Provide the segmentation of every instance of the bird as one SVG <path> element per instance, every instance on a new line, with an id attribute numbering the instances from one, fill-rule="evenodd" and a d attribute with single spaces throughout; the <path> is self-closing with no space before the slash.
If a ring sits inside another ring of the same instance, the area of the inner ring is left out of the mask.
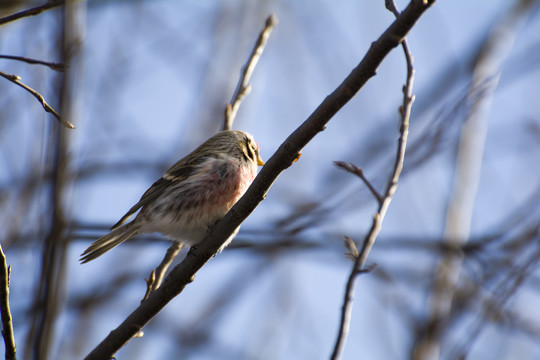
<path id="1" fill-rule="evenodd" d="M 159 232 L 175 242 L 192 247 L 200 243 L 213 227 L 232 207 L 245 192 L 256 176 L 258 167 L 264 165 L 258 145 L 251 134 L 237 130 L 225 130 L 214 135 L 189 154 L 180 160 L 167 170 L 162 177 L 153 183 L 134 206 L 115 224 L 110 228 L 111 232 L 93 242 L 81 255 L 80 260 L 83 264 L 95 259 L 122 243 L 139 234 Z M 220 250 L 228 245 L 239 229 L 238 227 Z M 126 223 L 137 211 L 139 211 L 133 220 Z"/>

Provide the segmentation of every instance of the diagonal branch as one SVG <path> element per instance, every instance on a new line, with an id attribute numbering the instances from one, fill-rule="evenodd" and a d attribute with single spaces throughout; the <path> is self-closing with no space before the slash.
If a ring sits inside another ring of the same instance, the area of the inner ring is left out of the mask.
<path id="1" fill-rule="evenodd" d="M 403 39 L 401 43 L 404 51 L 407 65 L 407 77 L 405 86 L 403 88 L 403 103 L 400 108 L 401 124 L 396 157 L 392 173 L 390 177 L 384 193 L 379 202 L 379 206 L 372 223 L 370 230 L 365 238 L 361 249 L 355 261 L 347 282 L 343 303 L 340 323 L 337 337 L 331 357 L 332 360 L 341 359 L 345 346 L 349 331 L 356 284 L 356 278 L 359 273 L 362 273 L 368 256 L 381 229 L 385 215 L 398 185 L 398 181 L 402 170 L 407 142 L 410 113 L 414 99 L 412 93 L 412 89 L 414 78 L 414 73 L 413 60 L 406 39 Z M 395 7 L 393 0 L 386 0 L 386 6 L 399 19 L 401 16 Z"/>
<path id="2" fill-rule="evenodd" d="M 0 71 L 0 76 L 1 76 L 14 83 L 31 93 L 41 104 L 46 112 L 52 113 L 60 122 L 64 126 L 71 129 L 75 129 L 74 125 L 60 116 L 45 100 L 43 96 L 38 92 L 20 81 L 22 79 L 18 75 L 8 74 Z"/>
<path id="3" fill-rule="evenodd" d="M 152 271 L 148 279 L 146 280 L 147 284 L 147 289 L 145 294 L 141 302 L 144 302 L 149 296 L 152 292 L 159 288 L 161 284 L 166 272 L 182 248 L 182 243 L 174 242 L 168 249 L 164 258 L 158 267 Z"/>
<path id="4" fill-rule="evenodd" d="M 0 18 L 0 26 L 23 18 L 38 15 L 45 11 L 64 5 L 65 1 L 63 0 L 57 0 L 55 1 L 49 1 L 42 5 L 19 12 L 2 18 Z"/>
<path id="5" fill-rule="evenodd" d="M 367 178 L 364 174 L 362 168 L 360 168 L 353 164 L 344 162 L 342 161 L 334 161 L 334 162 L 338 167 L 342 168 L 347 171 L 356 175 L 361 178 L 376 199 L 379 204 L 381 203 L 383 199 L 381 195 L 375 188 Z"/>
<path id="6" fill-rule="evenodd" d="M 230 130 L 231 128 L 243 98 L 250 92 L 251 88 L 249 82 L 253 72 L 262 54 L 268 39 L 274 27 L 277 23 L 277 18 L 272 14 L 265 20 L 265 25 L 258 38 L 247 62 L 244 66 L 239 82 L 230 103 L 226 105 L 224 122 L 223 123 L 222 130 Z"/>
<path id="7" fill-rule="evenodd" d="M 10 267 L 7 266 L 6 259 L 1 244 L 0 245 L 0 310 L 3 330 L 1 331 L 4 338 L 5 348 L 5 360 L 16 360 L 16 346 L 14 336 L 12 320 L 9 303 L 10 270 Z"/>
<path id="8" fill-rule="evenodd" d="M 413 0 L 388 29 L 373 43 L 365 56 L 359 64 L 351 73 L 284 142 L 267 162 L 243 197 L 238 201 L 223 219 L 218 222 L 211 232 L 195 249 L 191 249 L 184 260 L 173 269 L 165 279 L 161 287 L 156 290 L 95 348 L 91 352 L 85 359 L 108 359 L 115 353 L 165 306 L 193 280 L 197 271 L 209 261 L 233 232 L 251 213 L 266 196 L 267 191 L 280 174 L 291 165 L 301 151 L 319 132 L 323 131 L 326 125 L 337 112 L 349 101 L 353 98 L 376 72 L 377 68 L 392 49 L 398 46 L 426 10 L 430 8 L 436 0 Z"/>

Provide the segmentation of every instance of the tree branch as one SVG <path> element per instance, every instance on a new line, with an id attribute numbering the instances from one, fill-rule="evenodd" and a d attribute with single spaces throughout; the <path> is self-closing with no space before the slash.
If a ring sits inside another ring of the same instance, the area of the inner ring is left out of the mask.
<path id="1" fill-rule="evenodd" d="M 334 161 L 334 162 L 338 167 L 342 168 L 347 171 L 356 175 L 362 179 L 368 188 L 376 199 L 379 204 L 381 203 L 383 199 L 381 195 L 380 194 L 371 183 L 365 176 L 362 169 L 353 164 L 344 162 L 342 161 Z"/>
<path id="2" fill-rule="evenodd" d="M 402 170 L 407 142 L 410 113 L 414 99 L 412 93 L 412 89 L 414 78 L 414 73 L 413 60 L 406 39 L 403 39 L 401 44 L 404 52 L 407 65 L 407 77 L 405 86 L 403 88 L 403 103 L 399 110 L 401 118 L 400 134 L 398 144 L 396 157 L 392 173 L 390 177 L 383 196 L 379 201 L 379 206 L 372 223 L 370 230 L 364 240 L 362 248 L 357 256 L 347 282 L 342 308 L 341 317 L 338 333 L 331 357 L 332 360 L 341 359 L 349 332 L 357 275 L 363 271 L 368 256 L 381 229 L 385 215 L 398 185 L 398 181 Z M 392 0 L 386 0 L 386 6 L 398 19 L 402 16 L 397 10 Z"/>
<path id="3" fill-rule="evenodd" d="M 148 298 L 150 294 L 158 288 L 161 284 L 165 274 L 172 263 L 182 248 L 182 243 L 174 242 L 168 249 L 164 258 L 158 267 L 152 271 L 148 279 L 146 280 L 147 284 L 147 290 L 141 302 L 143 302 Z"/>
<path id="4" fill-rule="evenodd" d="M 226 105 L 224 122 L 223 123 L 222 130 L 230 130 L 231 128 L 243 98 L 250 92 L 251 86 L 249 83 L 253 72 L 262 54 L 268 39 L 274 27 L 278 22 L 276 16 L 272 14 L 265 20 L 265 25 L 258 38 L 247 62 L 244 67 L 236 89 L 233 95 L 230 103 Z"/>
<path id="5" fill-rule="evenodd" d="M 5 357 L 6 360 L 16 360 L 16 346 L 14 336 L 12 320 L 9 303 L 10 270 L 10 267 L 7 266 L 6 258 L 3 251 L 1 244 L 0 245 L 0 310 L 3 328 L 2 333 L 4 340 L 6 352 Z"/>
<path id="6" fill-rule="evenodd" d="M 23 18 L 38 15 L 47 10 L 55 8 L 61 6 L 66 2 L 63 0 L 57 0 L 55 1 L 49 1 L 44 4 L 40 6 L 28 9 L 8 16 L 0 18 L 0 26 Z"/>
<path id="7" fill-rule="evenodd" d="M 14 83 L 31 93 L 41 104 L 46 112 L 52 113 L 60 122 L 64 126 L 71 129 L 75 129 L 74 125 L 60 116 L 45 100 L 43 96 L 38 92 L 20 81 L 22 79 L 18 75 L 8 74 L 0 71 L 0 76 L 1 76 Z"/>
<path id="8" fill-rule="evenodd" d="M 40 60 L 25 57 L 8 55 L 0 55 L 0 58 L 4 59 L 15 60 L 25 62 L 31 64 L 43 65 L 48 67 L 54 70 L 63 72 L 66 68 L 64 64 L 52 62 L 48 62 Z"/>
<path id="9" fill-rule="evenodd" d="M 478 190 L 483 169 L 483 159 L 488 128 L 489 112 L 505 61 L 509 55 L 519 33 L 517 29 L 531 13 L 531 9 L 538 4 L 533 1 L 519 1 L 495 23 L 477 57 L 467 95 L 467 111 L 460 132 L 455 163 L 455 169 L 452 188 L 447 209 L 444 234 L 445 241 L 450 248 L 460 249 L 469 241 Z M 440 259 L 434 272 L 431 294 L 428 299 L 429 313 L 421 335 L 416 338 L 411 359 L 422 360 L 440 357 L 441 347 L 447 320 L 451 316 L 454 298 L 463 265 L 463 255 L 455 252 L 447 252 Z"/>
<path id="10" fill-rule="evenodd" d="M 164 281 L 161 287 L 156 290 L 93 350 L 85 359 L 108 359 L 116 352 L 169 302 L 185 288 L 194 278 L 197 271 L 214 256 L 222 245 L 234 231 L 250 214 L 266 196 L 267 191 L 280 174 L 293 163 L 305 145 L 323 130 L 332 117 L 349 101 L 353 98 L 374 74 L 384 58 L 389 54 L 392 49 L 398 46 L 420 17 L 436 0 L 413 0 L 409 5 L 387 30 L 371 46 L 366 55 L 359 64 L 334 92 L 329 95 L 308 118 L 305 122 L 288 137 L 268 161 L 245 194 L 233 207 L 223 219 L 218 222 L 211 232 L 195 249 L 191 249 L 184 260 L 174 268 Z"/>

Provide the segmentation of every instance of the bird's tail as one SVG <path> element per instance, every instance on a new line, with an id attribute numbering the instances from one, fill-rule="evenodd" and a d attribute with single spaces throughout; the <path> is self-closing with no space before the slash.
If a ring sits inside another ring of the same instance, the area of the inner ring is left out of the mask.
<path id="1" fill-rule="evenodd" d="M 81 255 L 80 261 L 84 264 L 102 255 L 113 248 L 138 234 L 140 227 L 141 226 L 133 221 L 115 229 L 108 234 L 98 239 L 91 244 Z"/>

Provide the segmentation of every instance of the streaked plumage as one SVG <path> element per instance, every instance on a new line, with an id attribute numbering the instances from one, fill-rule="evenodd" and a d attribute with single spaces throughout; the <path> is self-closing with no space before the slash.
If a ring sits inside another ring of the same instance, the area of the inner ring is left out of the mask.
<path id="1" fill-rule="evenodd" d="M 110 233 L 92 243 L 81 256 L 81 262 L 85 263 L 94 259 L 137 234 L 145 233 L 160 232 L 172 240 L 190 246 L 198 244 L 217 221 L 221 219 L 244 193 L 256 176 L 258 165 L 263 165 L 258 146 L 251 135 L 241 131 L 222 131 L 209 139 L 188 155 L 174 165 L 144 193 L 140 200 L 112 227 Z M 139 212 L 131 222 L 124 224 L 139 208 Z M 224 246 L 233 239 L 234 233 Z"/>

